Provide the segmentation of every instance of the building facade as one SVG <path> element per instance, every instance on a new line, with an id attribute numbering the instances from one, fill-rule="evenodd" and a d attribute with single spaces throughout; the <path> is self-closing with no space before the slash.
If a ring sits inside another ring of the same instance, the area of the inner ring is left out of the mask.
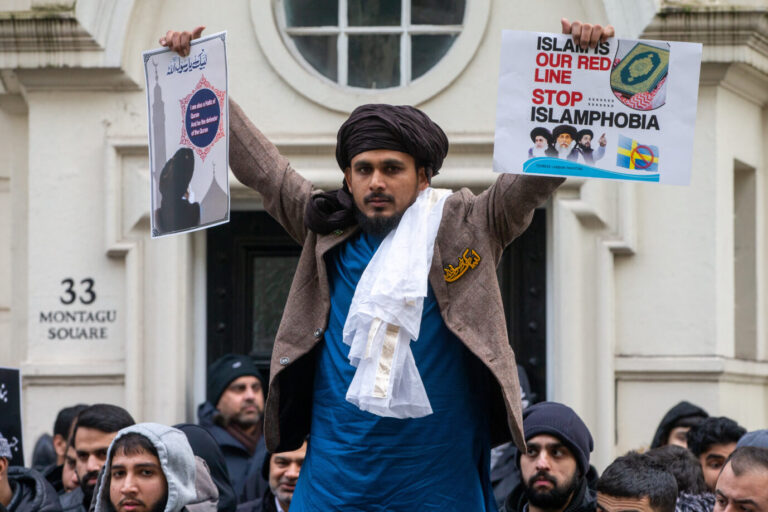
<path id="1" fill-rule="evenodd" d="M 355 105 L 373 102 L 417 104 L 447 132 L 452 147 L 436 186 L 484 190 L 496 177 L 491 171 L 501 29 L 559 32 L 559 17 L 614 24 L 620 37 L 704 42 L 691 185 L 683 187 L 569 179 L 537 215 L 529 235 L 510 251 L 500 270 L 512 341 L 538 395 L 570 404 L 584 417 L 596 440 L 595 464 L 603 468 L 617 453 L 647 445 L 665 410 L 685 398 L 716 414 L 733 417 L 750 429 L 768 427 L 768 114 L 768 4 L 764 1 L 550 1 L 547 5 L 501 0 L 375 2 L 373 11 L 361 9 L 361 1 L 240 0 L 213 5 L 205 1 L 93 0 L 4 0 L 0 6 L 0 199 L 0 365 L 22 368 L 25 447 L 28 463 L 34 439 L 51 428 L 57 409 L 75 403 L 105 401 L 125 406 L 138 420 L 170 423 L 195 419 L 195 406 L 204 398 L 206 361 L 226 351 L 250 352 L 265 365 L 298 248 L 263 212 L 259 196 L 230 177 L 232 222 L 224 227 L 156 240 L 150 240 L 148 118 L 141 52 L 154 47 L 166 30 L 206 25 L 206 34 L 227 29 L 230 93 L 302 174 L 322 188 L 338 188 L 342 176 L 334 160 L 335 131 Z"/>

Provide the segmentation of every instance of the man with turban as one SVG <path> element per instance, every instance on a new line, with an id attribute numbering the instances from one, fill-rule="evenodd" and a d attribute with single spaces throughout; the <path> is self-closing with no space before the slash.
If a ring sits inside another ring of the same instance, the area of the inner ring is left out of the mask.
<path id="1" fill-rule="evenodd" d="M 322 193 L 300 175 L 232 101 L 230 108 L 230 164 L 237 179 L 261 193 L 265 209 L 304 246 L 274 345 L 264 427 L 269 452 L 295 451 L 311 433 L 307 455 L 291 503 L 291 512 L 341 510 L 496 510 L 489 474 L 490 446 L 512 439 L 523 448 L 520 395 L 514 355 L 509 342 L 495 268 L 505 247 L 528 226 L 536 207 L 546 200 L 563 179 L 501 174 L 494 185 L 476 197 L 467 188 L 455 193 L 430 187 L 449 149 L 445 133 L 426 114 L 410 106 L 366 105 L 356 108 L 338 132 L 336 158 L 345 176 L 341 190 Z M 563 21 L 563 29 L 585 48 L 613 35 L 613 28 Z M 188 41 L 202 31 L 200 27 L 191 33 L 170 32 L 159 42 L 184 55 L 189 51 Z"/>
<path id="2" fill-rule="evenodd" d="M 552 134 L 547 128 L 541 127 L 536 127 L 531 131 L 530 136 L 531 139 L 534 144 L 528 151 L 528 158 L 541 157 L 557 157 L 558 153 L 552 146 L 553 141 Z"/>
<path id="3" fill-rule="evenodd" d="M 604 132 L 598 140 L 598 147 L 596 151 L 591 145 L 594 135 L 591 129 L 583 129 L 577 132 L 577 146 L 583 158 L 584 162 L 588 165 L 595 165 L 593 164 L 604 157 L 606 148 L 607 140 Z"/>
<path id="4" fill-rule="evenodd" d="M 573 126 L 567 125 L 559 125 L 553 129 L 554 146 L 557 152 L 557 157 L 561 159 L 566 159 L 576 162 L 581 152 L 576 142 L 577 131 Z"/>

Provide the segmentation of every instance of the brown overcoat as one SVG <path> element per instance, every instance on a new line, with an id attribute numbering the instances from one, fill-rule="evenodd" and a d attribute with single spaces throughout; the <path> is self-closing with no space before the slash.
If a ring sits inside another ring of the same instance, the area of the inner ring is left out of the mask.
<path id="1" fill-rule="evenodd" d="M 454 193 L 444 203 L 443 217 L 438 231 L 429 279 L 446 325 L 486 367 L 491 381 L 491 442 L 495 445 L 512 439 L 520 448 L 524 446 L 519 387 L 514 353 L 509 344 L 496 269 L 504 248 L 528 227 L 535 208 L 545 201 L 563 180 L 502 173 L 493 186 L 476 196 L 466 188 Z M 297 449 L 309 433 L 316 352 L 326 327 L 330 305 L 329 290 L 324 254 L 354 234 L 358 228 L 352 227 L 324 236 L 308 230 L 303 221 L 306 205 L 314 190 L 311 183 L 292 169 L 289 163 L 247 118 L 233 100 L 230 104 L 230 165 L 238 180 L 262 194 L 265 208 L 303 248 L 274 345 L 264 427 L 267 449 L 272 453 Z"/>

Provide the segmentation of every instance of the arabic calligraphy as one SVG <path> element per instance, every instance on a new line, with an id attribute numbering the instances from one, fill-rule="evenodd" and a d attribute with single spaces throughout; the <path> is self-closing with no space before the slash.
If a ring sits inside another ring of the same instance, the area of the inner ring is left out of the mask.
<path id="1" fill-rule="evenodd" d="M 178 56 L 174 57 L 168 66 L 167 75 L 171 75 L 175 72 L 180 73 L 191 71 L 195 69 L 203 70 L 207 63 L 207 56 L 204 49 L 201 49 L 200 53 L 192 57 L 182 58 Z"/>
<path id="2" fill-rule="evenodd" d="M 467 270 L 476 268 L 481 260 L 480 254 L 477 254 L 475 250 L 467 248 L 458 259 L 458 266 L 449 265 L 443 269 L 445 274 L 444 277 L 447 282 L 454 282 L 463 276 Z"/>

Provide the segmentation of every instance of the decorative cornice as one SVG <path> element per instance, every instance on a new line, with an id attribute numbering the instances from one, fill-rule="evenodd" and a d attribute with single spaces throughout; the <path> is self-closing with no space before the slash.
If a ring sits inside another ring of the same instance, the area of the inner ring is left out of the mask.
<path id="1" fill-rule="evenodd" d="M 47 14 L 43 16 L 21 16 L 13 15 L 0 17 L 0 53 L 23 52 L 52 52 L 100 50 L 100 46 L 75 18 L 73 13 L 67 14 Z"/>
<path id="2" fill-rule="evenodd" d="M 73 89 L 78 90 L 119 90 L 140 88 L 141 76 L 130 65 L 126 67 L 123 56 L 134 0 L 87 0 L 53 3 L 40 0 L 33 0 L 31 11 L 0 11 L 0 72 L 12 70 L 19 79 L 19 91 L 7 90 L 0 93 L 12 94 L 43 90 Z"/>
<path id="3" fill-rule="evenodd" d="M 614 358 L 616 379 L 622 381 L 644 381 L 658 382 L 663 381 L 724 382 L 743 383 L 764 385 L 768 384 L 768 361 L 762 361 L 744 360 L 712 355 L 708 356 L 643 356 L 619 355 Z"/>

